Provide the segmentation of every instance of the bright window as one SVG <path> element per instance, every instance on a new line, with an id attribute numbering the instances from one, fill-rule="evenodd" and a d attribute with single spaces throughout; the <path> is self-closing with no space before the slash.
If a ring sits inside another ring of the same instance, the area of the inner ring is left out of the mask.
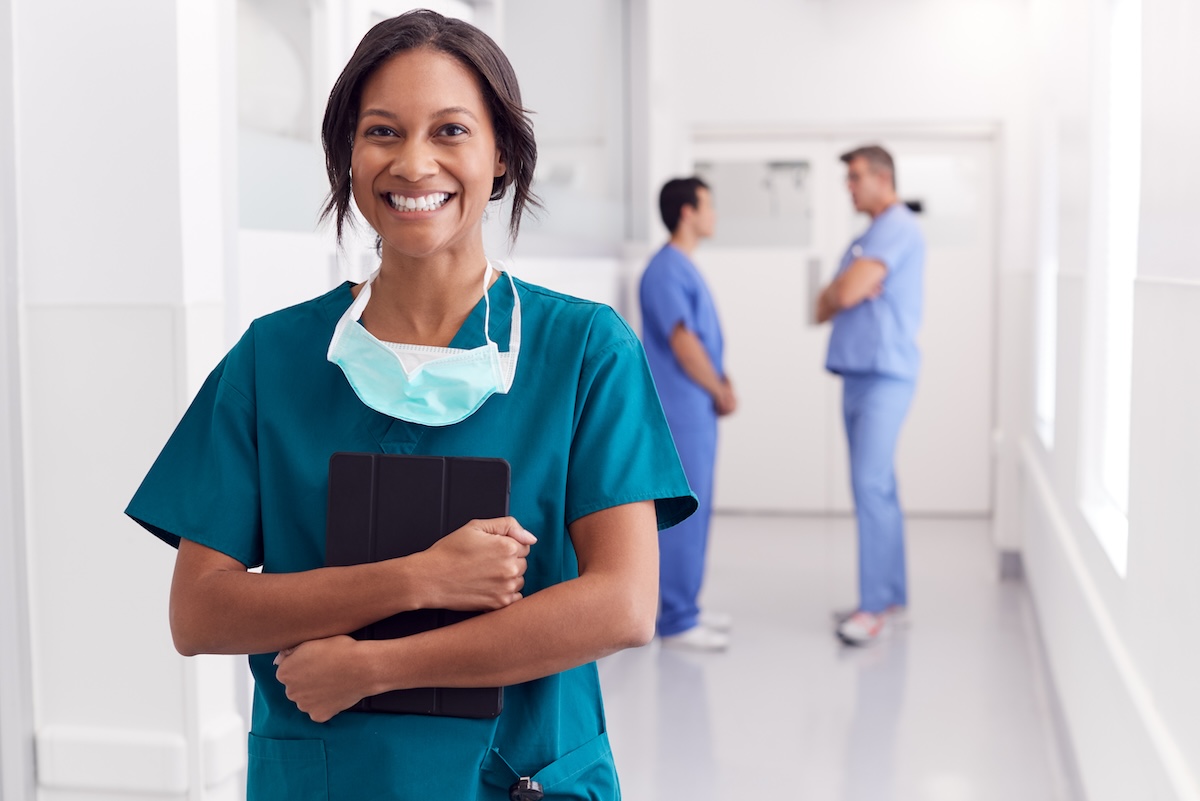
<path id="1" fill-rule="evenodd" d="M 1043 133 L 1039 216 L 1040 224 L 1036 305 L 1036 429 L 1045 447 L 1051 450 L 1054 440 L 1057 367 L 1057 309 L 1059 201 L 1059 189 L 1058 129 L 1053 108 L 1046 108 Z"/>
<path id="2" fill-rule="evenodd" d="M 1130 409 L 1132 389 L 1133 290 L 1137 267 L 1138 228 L 1140 207 L 1141 133 L 1141 0 L 1112 0 L 1108 43 L 1106 180 L 1105 236 L 1103 240 L 1102 299 L 1097 298 L 1095 309 L 1101 322 L 1102 351 L 1095 363 L 1100 374 L 1093 385 L 1098 391 L 1092 447 L 1097 459 L 1085 505 L 1092 525 L 1119 574 L 1125 575 L 1128 543 Z"/>
<path id="3" fill-rule="evenodd" d="M 1123 514 L 1128 514 L 1129 455 L 1133 311 L 1133 289 L 1137 266 L 1138 221 L 1140 208 L 1141 136 L 1141 21 L 1140 0 L 1115 0 L 1113 4 L 1110 66 L 1108 228 L 1105 394 L 1106 405 L 1101 479 L 1105 492 Z"/>

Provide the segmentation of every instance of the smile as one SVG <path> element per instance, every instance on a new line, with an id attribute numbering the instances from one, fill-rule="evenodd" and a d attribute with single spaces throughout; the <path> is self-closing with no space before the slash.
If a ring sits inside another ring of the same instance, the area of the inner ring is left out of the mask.
<path id="1" fill-rule="evenodd" d="M 449 193 L 442 193 L 438 192 L 419 197 L 407 197 L 390 193 L 386 193 L 387 200 L 394 209 L 404 212 L 423 211 L 432 211 L 441 207 L 453 196 Z"/>

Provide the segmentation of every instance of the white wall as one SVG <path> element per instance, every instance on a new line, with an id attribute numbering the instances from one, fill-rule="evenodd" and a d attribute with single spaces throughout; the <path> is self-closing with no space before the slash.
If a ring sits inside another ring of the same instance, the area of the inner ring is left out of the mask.
<path id="1" fill-rule="evenodd" d="M 1059 264 L 1057 316 L 1057 404 L 1053 446 L 1045 449 L 1031 427 L 1025 430 L 1021 464 L 1021 515 L 1025 525 L 1025 559 L 1042 629 L 1088 799 L 1200 800 L 1200 647 L 1178 635 L 1179 621 L 1193 619 L 1200 610 L 1200 588 L 1193 570 L 1200 561 L 1200 518 L 1193 499 L 1200 484 L 1200 351 L 1200 270 L 1193 257 L 1188 225 L 1200 212 L 1200 201 L 1189 188 L 1200 174 L 1200 161 L 1193 144 L 1200 133 L 1200 108 L 1184 100 L 1200 89 L 1200 56 L 1188 43 L 1200 35 L 1200 10 L 1188 0 L 1143 0 L 1143 122 L 1141 235 L 1135 292 L 1128 571 L 1124 579 L 1117 573 L 1080 510 L 1086 403 L 1081 365 L 1085 362 L 1089 283 L 1095 281 L 1097 228 L 1102 222 L 1094 201 L 1101 189 L 1096 170 L 1104 140 L 1092 120 L 1102 96 L 1094 90 L 1104 64 L 1094 31 L 1103 29 L 1108 4 L 1091 0 L 1039 0 L 1036 11 L 1046 34 L 1039 61 L 1059 137 Z"/>
<path id="2" fill-rule="evenodd" d="M 3 154 L 14 158 L 23 350 L 25 481 L 38 799 L 49 801 L 142 797 L 148 800 L 235 798 L 245 739 L 231 686 L 234 664 L 228 660 L 185 660 L 174 653 L 167 628 L 166 605 L 173 553 L 123 516 L 122 510 L 207 369 L 222 352 L 222 266 L 231 251 L 226 112 L 232 4 L 141 0 L 114 5 L 80 0 L 12 0 L 14 41 L 15 144 Z"/>
<path id="3" fill-rule="evenodd" d="M 1003 200 L 1000 262 L 1003 269 L 1027 269 L 1031 262 L 1028 158 L 1031 147 L 1031 122 L 1027 99 L 1031 41 L 1027 4 L 1001 0 L 910 0 L 906 2 L 786 0 L 745 0 L 734 7 L 718 0 L 659 0 L 656 11 L 652 103 L 664 114 L 674 118 L 685 137 L 694 129 L 801 124 L 832 128 L 896 127 L 956 123 L 1000 123 L 1002 142 L 1001 193 Z M 659 149 L 672 160 L 655 168 L 664 175 L 690 168 L 690 155 L 671 129 L 655 132 L 672 143 Z M 653 194 L 661 183 L 655 174 L 646 189 Z"/>

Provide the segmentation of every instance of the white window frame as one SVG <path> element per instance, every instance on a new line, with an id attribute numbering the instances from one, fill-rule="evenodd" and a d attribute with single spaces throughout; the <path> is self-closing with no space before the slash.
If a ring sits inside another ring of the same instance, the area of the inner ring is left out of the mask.
<path id="1" fill-rule="evenodd" d="M 1043 106 L 1042 157 L 1040 167 L 1039 250 L 1037 266 L 1036 310 L 1035 428 L 1047 452 L 1054 448 L 1057 393 L 1057 321 L 1059 258 L 1059 193 L 1060 177 L 1058 120 L 1051 98 Z"/>
<path id="2" fill-rule="evenodd" d="M 1133 317 L 1133 291 L 1137 262 L 1137 236 L 1140 210 L 1141 118 L 1141 0 L 1109 0 L 1096 28 L 1098 63 L 1094 110 L 1097 135 L 1094 166 L 1099 191 L 1093 195 L 1089 309 L 1086 397 L 1085 402 L 1085 436 L 1081 453 L 1082 511 L 1120 577 L 1127 573 L 1128 535 L 1129 448 Z"/>

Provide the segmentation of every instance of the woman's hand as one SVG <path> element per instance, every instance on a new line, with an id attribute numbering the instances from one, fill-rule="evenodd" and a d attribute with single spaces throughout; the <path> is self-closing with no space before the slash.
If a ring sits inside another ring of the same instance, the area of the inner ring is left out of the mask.
<path id="1" fill-rule="evenodd" d="M 363 644 L 346 635 L 309 641 L 280 652 L 275 659 L 278 680 L 284 685 L 287 697 L 292 701 L 315 722 L 322 723 L 358 702 L 362 698 L 373 693 L 372 682 Z"/>
<path id="2" fill-rule="evenodd" d="M 502 608 L 521 598 L 527 556 L 536 538 L 511 517 L 473 521 L 443 538 L 420 555 L 422 579 L 427 582 L 428 602 L 424 606 L 462 611 L 487 611 Z"/>

